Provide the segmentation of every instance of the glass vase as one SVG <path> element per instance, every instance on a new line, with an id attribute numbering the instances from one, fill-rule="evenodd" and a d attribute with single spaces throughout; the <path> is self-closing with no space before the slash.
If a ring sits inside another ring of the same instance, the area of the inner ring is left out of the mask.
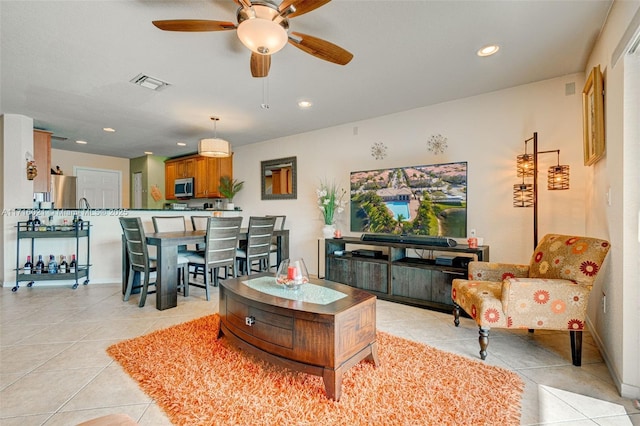
<path id="1" fill-rule="evenodd" d="M 302 285 L 309 282 L 309 277 L 306 266 L 302 258 L 293 261 L 286 259 L 281 262 L 276 274 L 276 280 L 278 283 L 283 285 L 287 288 L 295 289 Z"/>

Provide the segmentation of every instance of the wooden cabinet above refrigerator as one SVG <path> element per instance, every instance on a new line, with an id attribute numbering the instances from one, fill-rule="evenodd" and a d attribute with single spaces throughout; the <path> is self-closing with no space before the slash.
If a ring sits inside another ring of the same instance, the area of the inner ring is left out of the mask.
<path id="1" fill-rule="evenodd" d="M 50 187 L 51 151 L 51 138 L 52 132 L 41 130 L 34 130 L 33 144 L 34 154 L 34 159 L 37 167 L 38 173 L 33 182 L 33 192 L 50 192 L 51 188 Z"/>

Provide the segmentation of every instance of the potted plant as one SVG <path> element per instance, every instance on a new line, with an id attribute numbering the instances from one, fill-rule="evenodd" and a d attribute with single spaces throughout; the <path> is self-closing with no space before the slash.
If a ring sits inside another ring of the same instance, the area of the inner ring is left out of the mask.
<path id="1" fill-rule="evenodd" d="M 235 196 L 243 187 L 245 181 L 239 181 L 228 176 L 221 176 L 220 181 L 219 188 L 218 188 L 221 195 L 228 200 L 227 209 L 232 210 L 234 209 L 233 200 Z"/>
<path id="2" fill-rule="evenodd" d="M 341 189 L 334 183 L 323 181 L 320 185 L 319 189 L 316 189 L 318 206 L 323 216 L 323 236 L 326 238 L 332 238 L 334 235 L 337 215 L 343 212 L 346 202 L 344 198 L 347 192 L 343 189 Z"/>

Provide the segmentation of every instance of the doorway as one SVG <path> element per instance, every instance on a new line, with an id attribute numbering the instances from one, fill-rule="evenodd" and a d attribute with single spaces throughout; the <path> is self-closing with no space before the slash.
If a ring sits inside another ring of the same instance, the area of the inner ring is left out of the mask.
<path id="1" fill-rule="evenodd" d="M 133 187 L 134 191 L 133 204 L 133 209 L 139 209 L 143 208 L 142 195 L 142 172 L 137 172 L 133 174 Z"/>

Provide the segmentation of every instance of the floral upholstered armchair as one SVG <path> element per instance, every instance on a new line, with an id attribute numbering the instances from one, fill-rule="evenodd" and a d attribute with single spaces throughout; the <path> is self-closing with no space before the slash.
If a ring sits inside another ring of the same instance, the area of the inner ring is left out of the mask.
<path id="1" fill-rule="evenodd" d="M 469 262 L 469 279 L 453 279 L 452 298 L 454 305 L 454 324 L 459 326 L 459 309 L 463 308 L 479 325 L 480 358 L 485 360 L 490 328 L 507 328 L 569 330 L 573 365 L 581 366 L 582 338 L 589 295 L 593 284 L 610 248 L 610 243 L 605 240 L 585 237 L 547 234 L 538 245 L 528 265 L 520 265 L 486 262 Z"/>

